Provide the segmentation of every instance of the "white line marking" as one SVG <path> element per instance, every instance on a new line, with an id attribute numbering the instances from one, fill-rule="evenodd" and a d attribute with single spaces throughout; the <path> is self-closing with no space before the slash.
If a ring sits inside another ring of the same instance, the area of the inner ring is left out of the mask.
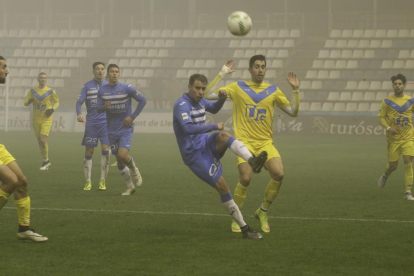
<path id="1" fill-rule="evenodd" d="M 31 208 L 32 210 L 53 211 L 83 212 L 91 212 L 114 213 L 124 213 L 143 214 L 166 215 L 175 215 L 198 216 L 207 216 L 226 217 L 230 216 L 227 214 L 198 213 L 178 212 L 164 212 L 144 211 L 122 210 L 108 210 L 86 209 L 77 209 L 65 208 L 67 209 L 59 208 Z M 414 221 L 410 220 L 404 220 L 382 219 L 368 219 L 346 218 L 326 218 L 322 217 L 318 218 L 306 217 L 294 217 L 272 216 L 268 216 L 268 218 L 273 219 L 298 220 L 315 220 L 334 221 L 338 221 L 369 222 L 395 223 L 414 223 Z M 11 209 L 15 210 L 15 207 L 6 207 L 3 209 Z M 254 217 L 252 216 L 246 216 L 243 217 Z"/>

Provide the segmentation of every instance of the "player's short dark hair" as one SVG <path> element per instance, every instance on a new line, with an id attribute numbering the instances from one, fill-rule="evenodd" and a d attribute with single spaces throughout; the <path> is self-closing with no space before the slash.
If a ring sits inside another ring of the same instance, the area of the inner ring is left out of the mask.
<path id="1" fill-rule="evenodd" d="M 6 59 L 2 56 L 0 56 L 0 60 L 4 60 Z"/>
<path id="2" fill-rule="evenodd" d="M 189 81 L 189 85 L 194 85 L 195 80 L 198 80 L 205 84 L 209 83 L 208 82 L 207 77 L 202 74 L 193 74 L 192 76 L 191 74 Z"/>
<path id="3" fill-rule="evenodd" d="M 107 73 L 109 73 L 110 69 L 113 68 L 118 68 L 119 69 L 118 65 L 114 64 L 109 64 L 107 68 Z"/>
<path id="4" fill-rule="evenodd" d="M 44 72 L 40 72 L 38 75 L 38 77 L 41 75 L 46 75 L 46 76 L 48 75 Z"/>
<path id="5" fill-rule="evenodd" d="M 100 61 L 93 63 L 92 68 L 93 66 L 93 70 L 94 70 L 96 66 L 101 65 L 103 65 L 105 68 L 105 64 L 102 62 L 98 62 Z"/>
<path id="6" fill-rule="evenodd" d="M 394 83 L 397 79 L 398 81 L 398 79 L 402 81 L 404 85 L 405 85 L 407 81 L 405 76 L 403 74 L 399 74 L 395 76 L 392 76 L 391 79 L 392 83 Z"/>
<path id="7" fill-rule="evenodd" d="M 252 68 L 256 60 L 263 61 L 265 62 L 265 66 L 266 64 L 266 57 L 263 55 L 255 55 L 251 57 L 249 64 L 249 68 Z"/>

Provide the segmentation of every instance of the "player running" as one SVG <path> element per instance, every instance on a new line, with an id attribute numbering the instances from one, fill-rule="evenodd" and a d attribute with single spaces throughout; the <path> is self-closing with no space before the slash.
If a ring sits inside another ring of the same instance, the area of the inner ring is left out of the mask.
<path id="1" fill-rule="evenodd" d="M 86 102 L 87 113 L 86 117 L 85 132 L 82 142 L 82 144 L 85 148 L 84 167 L 85 183 L 84 190 L 90 191 L 92 187 L 91 176 L 93 151 L 98 144 L 98 139 L 100 140 L 102 153 L 101 160 L 101 176 L 99 184 L 99 190 L 103 191 L 106 190 L 106 185 L 105 181 L 109 168 L 109 160 L 110 156 L 109 151 L 109 141 L 107 127 L 106 116 L 106 112 L 99 113 L 96 108 L 97 106 L 98 89 L 104 85 L 108 84 L 108 81 L 104 80 L 104 76 L 105 64 L 101 62 L 95 62 L 93 65 L 93 69 L 94 79 L 88 82 L 83 86 L 76 104 L 77 121 L 84 123 L 85 119 L 81 111 L 81 107 L 84 102 Z"/>
<path id="2" fill-rule="evenodd" d="M 380 188 L 384 187 L 388 178 L 392 172 L 396 170 L 398 165 L 398 160 L 402 154 L 403 157 L 405 172 L 405 199 L 410 201 L 414 200 L 411 192 L 413 179 L 413 173 L 412 162 L 414 154 L 414 133 L 412 121 L 412 114 L 414 111 L 414 99 L 407 95 L 404 95 L 404 90 L 406 86 L 406 76 L 399 74 L 391 78 L 394 94 L 384 99 L 382 102 L 379 114 L 378 114 L 380 123 L 386 130 L 386 137 L 388 144 L 388 164 L 383 175 L 379 178 L 378 185 Z"/>
<path id="3" fill-rule="evenodd" d="M 39 73 L 37 80 L 38 80 L 40 86 L 31 88 L 25 99 L 24 105 L 28 106 L 33 102 L 33 127 L 39 146 L 43 160 L 42 167 L 41 165 L 40 170 L 48 170 L 51 165 L 48 155 L 49 152 L 47 140 L 52 126 L 53 120 L 53 112 L 58 108 L 59 104 L 59 100 L 55 90 L 51 88 L 46 86 L 47 80 L 47 76 L 44 72 Z"/>
<path id="4" fill-rule="evenodd" d="M 214 89 L 218 81 L 227 74 L 232 73 L 231 69 L 234 64 L 233 60 L 227 61 L 220 72 L 206 89 L 207 99 L 215 99 L 220 91 L 224 90 L 233 101 L 233 126 L 236 138 L 245 144 L 248 149 L 254 154 L 264 151 L 268 152 L 268 159 L 264 165 L 265 169 L 269 172 L 271 179 L 267 186 L 262 204 L 255 212 L 255 216 L 260 222 L 262 231 L 266 233 L 270 232 L 270 227 L 268 222 L 267 211 L 279 192 L 284 176 L 284 172 L 281 157 L 274 145 L 272 126 L 273 122 L 274 106 L 278 107 L 287 114 L 293 117 L 297 116 L 299 109 L 299 81 L 297 77 L 293 72 L 289 72 L 287 80 L 293 90 L 293 97 L 289 103 L 282 91 L 276 86 L 264 82 L 264 78 L 266 73 L 266 58 L 262 55 L 256 55 L 250 58 L 249 69 L 251 76 L 251 81 L 240 81 L 232 83 L 222 88 Z M 239 180 L 234 193 L 234 199 L 241 210 L 246 198 L 246 192 L 251 180 L 252 174 L 252 169 L 243 159 L 238 157 L 237 161 L 239 172 Z M 239 232 L 241 231 L 237 223 L 233 220 L 231 227 L 233 232 Z"/>
<path id="5" fill-rule="evenodd" d="M 224 130 L 224 124 L 221 122 L 217 124 L 205 125 L 205 112 L 216 113 L 221 109 L 227 97 L 227 93 L 224 91 L 218 93 L 218 101 L 214 103 L 204 99 L 204 94 L 207 84 L 207 78 L 203 75 L 195 74 L 190 77 L 188 86 L 189 92 L 184 94 L 174 103 L 173 118 L 173 126 L 177 141 L 183 161 L 195 175 L 216 189 L 220 195 L 221 201 L 223 205 L 237 224 L 243 233 L 243 238 L 260 239 L 263 237 L 254 231 L 246 224 L 240 211 L 233 199 L 229 189 L 222 175 L 223 169 L 220 160 L 228 148 L 250 165 L 255 173 L 259 173 L 267 157 L 267 153 L 263 151 L 256 157 L 252 156 L 248 149 L 239 141 L 225 132 L 216 132 L 210 135 L 204 133 L 215 130 Z"/>
<path id="6" fill-rule="evenodd" d="M 37 233 L 32 229 L 30 227 L 30 215 L 31 203 L 30 198 L 28 195 L 28 186 L 27 179 L 18 165 L 15 159 L 6 149 L 4 145 L 0 144 L 0 210 L 5 206 L 11 194 L 14 193 L 14 201 L 17 211 L 19 226 L 17 236 L 19 240 L 31 240 L 35 242 L 46 242 L 48 238 Z M 4 84 L 6 82 L 6 78 L 9 72 L 7 66 L 6 60 L 0 55 L 0 84 Z"/>
<path id="7" fill-rule="evenodd" d="M 120 75 L 119 67 L 115 64 L 110 64 L 107 69 L 107 73 L 109 83 L 101 87 L 98 92 L 98 102 L 97 106 L 98 112 L 106 112 L 109 141 L 112 153 L 116 156 L 119 170 L 127 185 L 127 190 L 121 195 L 132 195 L 135 191 L 134 183 L 138 187 L 142 185 L 142 177 L 132 158 L 129 154 L 131 147 L 134 129 L 133 121 L 141 112 L 146 104 L 146 100 L 143 95 L 130 85 L 118 82 Z M 131 97 L 139 102 L 134 112 L 132 112 L 131 103 Z"/>

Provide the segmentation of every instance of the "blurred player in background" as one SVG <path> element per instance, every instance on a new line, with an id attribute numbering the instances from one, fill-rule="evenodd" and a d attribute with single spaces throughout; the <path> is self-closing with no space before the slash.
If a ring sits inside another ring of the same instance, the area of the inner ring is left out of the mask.
<path id="1" fill-rule="evenodd" d="M 134 129 L 133 121 L 141 112 L 146 104 L 146 100 L 144 96 L 129 84 L 119 83 L 120 71 L 119 67 L 115 64 L 110 64 L 107 69 L 107 73 L 109 83 L 101 87 L 98 92 L 98 112 L 106 112 L 109 141 L 112 153 L 115 155 L 118 163 L 118 168 L 127 185 L 127 190 L 121 195 L 132 195 L 135 191 L 134 183 L 138 187 L 142 185 L 142 178 L 138 168 L 137 168 L 133 159 L 129 154 L 131 147 Z M 132 98 L 138 102 L 136 109 L 132 113 Z"/>
<path id="2" fill-rule="evenodd" d="M 52 113 L 58 108 L 59 104 L 59 100 L 55 90 L 51 88 L 46 86 L 47 80 L 47 76 L 44 72 L 39 73 L 37 80 L 38 80 L 40 86 L 31 88 L 25 99 L 24 105 L 28 106 L 33 102 L 33 127 L 39 146 L 43 160 L 42 167 L 41 165 L 40 170 L 48 170 L 51 165 L 50 161 L 48 156 L 49 152 L 47 140 L 53 123 L 53 118 Z"/>
<path id="3" fill-rule="evenodd" d="M 217 98 L 218 92 L 222 90 L 226 91 L 233 102 L 233 125 L 236 138 L 245 144 L 248 149 L 254 154 L 264 151 L 268 152 L 268 159 L 264 165 L 265 169 L 270 173 L 271 179 L 267 186 L 262 204 L 255 212 L 255 216 L 260 222 L 262 231 L 266 233 L 270 232 L 270 227 L 268 223 L 267 211 L 278 194 L 284 177 L 284 172 L 281 157 L 274 145 L 273 140 L 273 133 L 272 129 L 274 109 L 275 105 L 290 116 L 296 117 L 299 110 L 299 81 L 295 73 L 289 72 L 287 80 L 293 90 L 293 97 L 289 103 L 282 91 L 276 86 L 264 82 L 264 78 L 266 73 L 266 58 L 262 55 L 256 55 L 250 58 L 249 69 L 251 76 L 251 81 L 240 81 L 232 83 L 222 88 L 214 89 L 218 81 L 227 74 L 232 73 L 231 69 L 234 64 L 233 60 L 227 61 L 220 72 L 206 89 L 207 98 L 212 99 Z M 239 181 L 236 187 L 234 194 L 235 201 L 241 210 L 246 198 L 246 192 L 251 180 L 252 174 L 252 170 L 245 160 L 238 157 L 237 161 L 239 172 Z M 233 232 L 241 232 L 234 220 L 231 227 Z"/>
<path id="4" fill-rule="evenodd" d="M 382 102 L 379 114 L 379 120 L 381 124 L 386 130 L 386 137 L 388 144 L 388 164 L 383 175 L 379 178 L 378 185 L 380 188 L 384 187 L 388 178 L 393 171 L 397 169 L 399 159 L 401 155 L 403 156 L 405 171 L 405 199 L 410 201 L 414 200 L 411 192 L 413 179 L 413 173 L 412 162 L 414 154 L 414 133 L 412 121 L 412 114 L 414 111 L 414 102 L 410 95 L 404 95 L 404 90 L 406 86 L 406 76 L 399 74 L 391 78 L 394 94 L 384 99 Z"/>
<path id="5" fill-rule="evenodd" d="M 99 185 L 99 190 L 103 191 L 106 190 L 106 185 L 105 180 L 108 172 L 110 155 L 109 150 L 109 141 L 107 127 L 106 116 L 106 112 L 99 113 L 97 110 L 97 100 L 99 88 L 109 83 L 104 78 L 105 64 L 101 62 L 96 62 L 92 64 L 94 79 L 88 82 L 83 86 L 76 104 L 77 122 L 85 122 L 85 118 L 81 111 L 81 107 L 84 102 L 86 102 L 87 113 L 86 117 L 85 132 L 82 142 L 82 144 L 85 148 L 84 167 L 85 182 L 84 190 L 91 190 L 92 184 L 91 180 L 92 160 L 94 148 L 98 146 L 98 138 L 100 140 L 102 153 L 101 160 L 101 175 Z"/>
<path id="6" fill-rule="evenodd" d="M 218 93 L 218 101 L 214 103 L 204 99 L 204 94 L 207 84 L 207 78 L 203 75 L 195 74 L 190 77 L 188 88 L 190 90 L 177 100 L 174 105 L 173 116 L 173 126 L 179 148 L 184 162 L 194 174 L 217 190 L 220 195 L 221 201 L 223 205 L 237 224 L 243 233 L 243 238 L 259 239 L 263 238 L 260 234 L 255 232 L 246 224 L 240 211 L 233 199 L 227 184 L 222 176 L 223 170 L 220 160 L 228 148 L 252 167 L 255 173 L 259 172 L 267 158 L 267 154 L 264 150 L 256 157 L 252 156 L 249 150 L 239 141 L 225 132 L 216 132 L 210 135 L 204 133 L 214 130 L 224 130 L 224 124 L 221 122 L 217 124 L 205 125 L 205 112 L 216 113 L 221 109 L 227 97 L 227 93 L 223 90 Z"/>
<path id="7" fill-rule="evenodd" d="M 4 145 L 0 144 L 0 178 L 1 182 L 0 189 L 0 210 L 5 206 L 11 194 L 14 193 L 14 201 L 17 211 L 19 227 L 17 237 L 22 240 L 31 240 L 37 242 L 44 242 L 49 239 L 37 233 L 32 229 L 30 227 L 30 211 L 31 207 L 30 198 L 28 195 L 28 187 L 27 179 L 18 165 L 15 159 L 6 149 Z M 7 75 L 9 73 L 6 61 L 1 55 L 0 57 L 0 84 L 5 84 Z"/>

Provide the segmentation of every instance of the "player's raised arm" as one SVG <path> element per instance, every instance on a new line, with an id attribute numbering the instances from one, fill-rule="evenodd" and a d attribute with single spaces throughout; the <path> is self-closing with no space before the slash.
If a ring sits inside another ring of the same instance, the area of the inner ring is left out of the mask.
<path id="1" fill-rule="evenodd" d="M 299 94 L 299 88 L 300 84 L 298 79 L 295 73 L 289 71 L 288 75 L 287 80 L 290 85 L 292 88 L 293 92 L 291 100 L 289 105 L 280 108 L 285 112 L 285 113 L 292 117 L 297 117 L 299 110 L 300 99 Z"/>
<path id="2" fill-rule="evenodd" d="M 205 98 L 211 100 L 215 100 L 219 99 L 218 94 L 219 89 L 215 89 L 215 88 L 222 78 L 226 75 L 233 73 L 232 67 L 234 66 L 234 60 L 228 60 L 223 66 L 221 70 L 217 76 L 213 79 L 207 87 L 205 93 Z"/>
<path id="3" fill-rule="evenodd" d="M 207 100 L 204 102 L 206 111 L 211 112 L 209 113 L 215 114 L 219 112 L 223 106 L 228 96 L 227 91 L 223 90 L 219 90 L 218 94 L 216 94 L 218 99 L 219 100 L 215 102 L 211 102 Z"/>

